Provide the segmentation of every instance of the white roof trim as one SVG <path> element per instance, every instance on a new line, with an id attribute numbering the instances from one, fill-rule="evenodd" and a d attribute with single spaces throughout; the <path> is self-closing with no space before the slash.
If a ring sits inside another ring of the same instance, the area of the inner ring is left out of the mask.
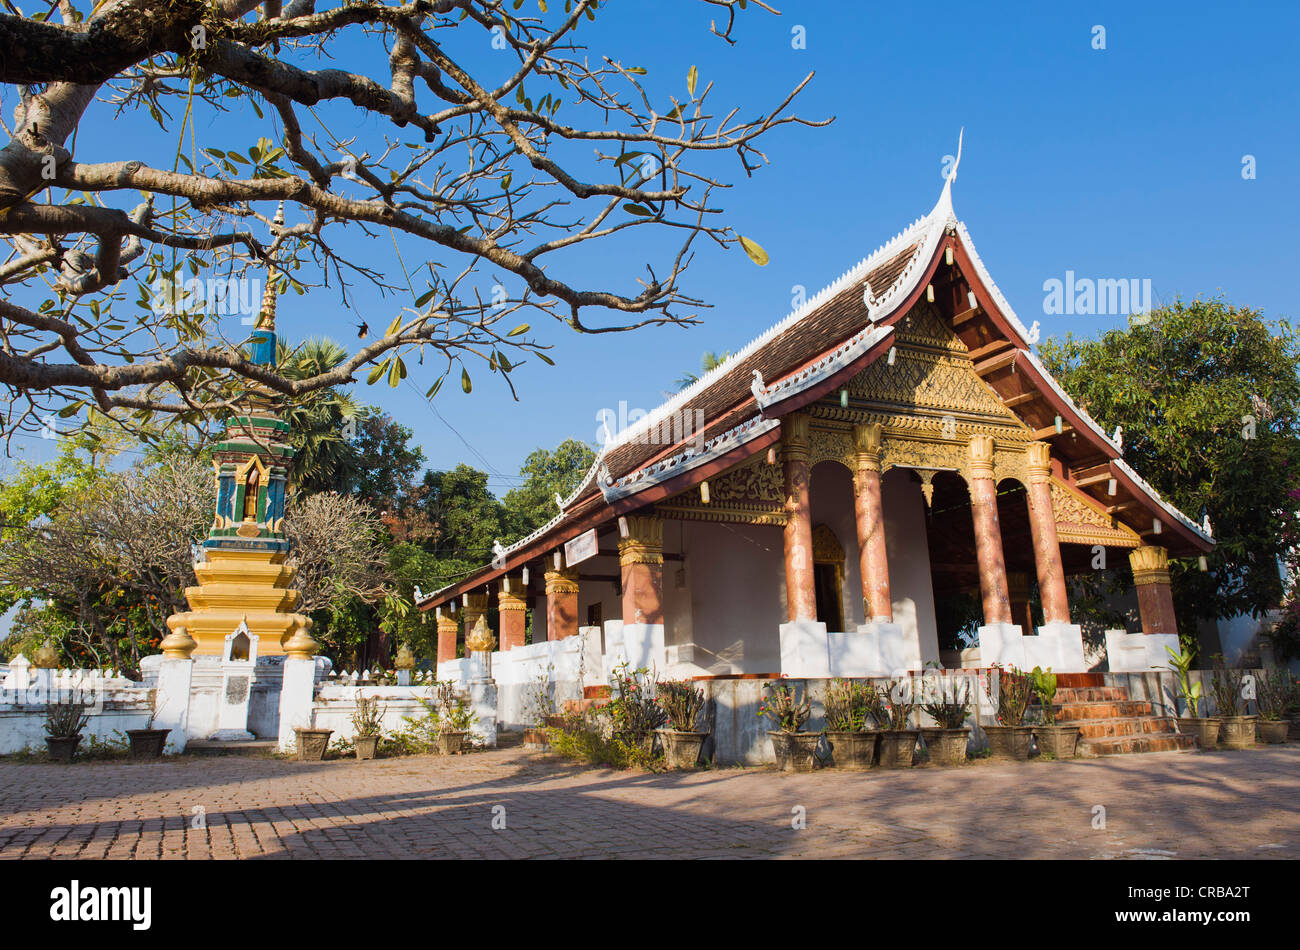
<path id="1" fill-rule="evenodd" d="M 1023 352 L 1031 364 L 1053 392 L 1057 395 L 1114 454 L 1114 458 L 1119 459 L 1122 454 L 1121 447 L 1113 441 L 1097 423 L 1092 419 L 1088 413 L 1078 406 L 1060 386 L 1051 374 L 1031 351 L 1026 349 Z"/>
<path id="2" fill-rule="evenodd" d="M 601 488 L 608 503 L 635 494 L 685 472 L 690 471 L 735 449 L 778 427 L 780 419 L 763 419 L 761 415 L 756 415 L 706 442 L 702 451 L 696 452 L 694 448 L 687 448 L 652 465 L 633 472 Z"/>
<path id="3" fill-rule="evenodd" d="M 825 357 L 801 371 L 786 377 L 760 393 L 755 392 L 756 401 L 761 409 L 789 398 L 807 389 L 851 364 L 881 341 L 895 333 L 892 326 L 868 326 Z"/>
<path id="4" fill-rule="evenodd" d="M 1121 472 L 1133 481 L 1166 512 L 1174 519 L 1192 531 L 1201 538 L 1213 544 L 1213 537 L 1176 508 L 1164 501 L 1158 492 L 1146 482 L 1121 458 L 1116 458 L 1114 462 Z"/>

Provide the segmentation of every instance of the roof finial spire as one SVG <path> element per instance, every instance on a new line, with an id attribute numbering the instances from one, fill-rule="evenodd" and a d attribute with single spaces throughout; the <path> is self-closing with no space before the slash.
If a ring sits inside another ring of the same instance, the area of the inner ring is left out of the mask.
<path id="1" fill-rule="evenodd" d="M 964 134 L 964 126 L 959 131 L 959 140 L 958 151 L 953 165 L 947 177 L 947 181 L 950 183 L 955 181 L 957 176 L 958 168 L 960 164 L 962 153 L 962 145 Z"/>
<path id="2" fill-rule="evenodd" d="M 938 215 L 944 218 L 955 217 L 952 205 L 951 193 L 952 185 L 956 178 L 962 155 L 962 144 L 964 136 L 964 126 L 959 132 L 958 152 L 946 176 L 944 186 L 939 200 L 931 213 L 931 217 Z"/>

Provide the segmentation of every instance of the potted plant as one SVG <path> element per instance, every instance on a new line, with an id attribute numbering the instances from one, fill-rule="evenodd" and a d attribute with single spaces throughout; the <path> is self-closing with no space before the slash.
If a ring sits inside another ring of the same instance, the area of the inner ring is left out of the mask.
<path id="1" fill-rule="evenodd" d="M 997 759 L 1024 760 L 1028 758 L 1033 731 L 1033 727 L 1022 724 L 1030 701 L 1031 687 L 1029 679 L 1023 672 L 1014 668 L 1004 669 L 997 667 L 996 671 L 997 679 L 997 724 L 983 727 L 988 737 L 991 757 Z"/>
<path id="2" fill-rule="evenodd" d="M 356 708 L 351 718 L 354 728 L 354 746 L 356 758 L 361 761 L 375 758 L 382 731 L 381 724 L 385 709 L 379 705 L 378 700 L 372 697 L 367 697 L 359 693 L 356 697 Z"/>
<path id="3" fill-rule="evenodd" d="M 1041 755 L 1049 755 L 1055 759 L 1074 758 L 1077 743 L 1081 730 L 1079 726 L 1059 723 L 1056 719 L 1056 712 L 1053 702 L 1057 689 L 1057 678 L 1050 667 L 1045 671 L 1036 666 L 1029 674 L 1030 683 L 1041 704 L 1043 723 L 1034 725 L 1033 732 Z"/>
<path id="4" fill-rule="evenodd" d="M 297 755 L 297 761 L 323 761 L 333 730 L 329 729 L 309 728 L 295 727 Z"/>
<path id="5" fill-rule="evenodd" d="M 1257 695 L 1256 702 L 1259 712 L 1259 716 L 1256 726 L 1259 737 L 1264 743 L 1279 744 L 1286 742 L 1289 724 L 1285 717 L 1288 710 L 1288 701 L 1293 687 L 1288 669 L 1271 669 L 1263 671 L 1257 683 Z"/>
<path id="6" fill-rule="evenodd" d="M 550 745 L 546 727 L 559 725 L 550 721 L 555 711 L 554 687 L 551 681 L 552 667 L 539 673 L 530 683 L 527 698 L 527 719 L 532 724 L 524 728 L 524 749 L 531 751 L 543 751 Z"/>
<path id="7" fill-rule="evenodd" d="M 439 754 L 444 755 L 458 754 L 463 750 L 464 740 L 477 718 L 466 700 L 458 694 L 453 683 L 449 681 L 435 681 L 433 688 L 436 695 L 436 706 L 430 711 L 436 726 L 436 747 Z"/>
<path id="8" fill-rule="evenodd" d="M 626 744 L 640 748 L 646 756 L 653 755 L 656 732 L 668 721 L 667 713 L 655 700 L 656 678 L 644 668 L 631 671 L 625 661 L 614 670 L 610 701 L 605 707 L 612 723 L 614 736 Z"/>
<path id="9" fill-rule="evenodd" d="M 697 730 L 705 705 L 704 692 L 688 680 L 662 682 L 658 684 L 655 699 L 667 718 L 667 727 L 659 730 L 667 766 L 673 769 L 692 769 L 696 766 L 704 743 L 710 733 Z"/>
<path id="10" fill-rule="evenodd" d="M 55 762 L 71 763 L 81 738 L 81 732 L 89 722 L 85 703 L 79 702 L 49 704 L 47 708 L 44 729 L 47 735 L 45 740 L 51 757 Z"/>
<path id="11" fill-rule="evenodd" d="M 1202 683 L 1191 681 L 1191 666 L 1195 656 L 1185 647 L 1176 652 L 1170 647 L 1166 647 L 1171 667 L 1175 673 L 1179 694 L 1185 703 L 1185 714 L 1179 722 L 1186 725 L 1189 733 L 1195 735 L 1199 746 L 1204 750 L 1214 749 L 1217 743 L 1220 726 L 1219 717 L 1201 717 L 1197 715 L 1203 698 Z"/>
<path id="12" fill-rule="evenodd" d="M 791 683 L 774 682 L 766 684 L 764 688 L 766 695 L 758 710 L 758 716 L 769 718 L 776 729 L 767 731 L 773 746 L 777 767 L 783 771 L 809 772 L 815 770 L 817 763 L 815 752 L 821 738 L 820 733 L 804 733 L 800 731 L 810 716 L 811 708 L 805 694 L 801 695 Z"/>
<path id="13" fill-rule="evenodd" d="M 1243 675 L 1241 671 L 1227 667 L 1223 654 L 1216 654 L 1213 661 L 1214 665 L 1211 687 L 1220 724 L 1220 741 L 1229 749 L 1253 748 L 1255 740 L 1255 717 L 1245 715 L 1245 702 L 1242 689 Z"/>
<path id="14" fill-rule="evenodd" d="M 954 682 L 950 692 L 945 685 L 945 693 L 936 700 L 922 705 L 922 710 L 935 720 L 936 726 L 923 728 L 921 732 L 933 763 L 944 766 L 956 766 L 966 762 L 970 729 L 964 725 L 970 713 L 971 701 L 969 685 L 963 680 Z"/>
<path id="15" fill-rule="evenodd" d="M 876 687 L 879 700 L 878 713 L 884 717 L 877 721 L 883 730 L 880 741 L 879 764 L 883 769 L 911 768 L 920 729 L 909 727 L 909 720 L 916 705 L 911 696 L 910 681 L 900 680 L 890 688 Z"/>
<path id="16" fill-rule="evenodd" d="M 130 745 L 130 756 L 133 760 L 140 759 L 159 759 L 163 753 L 170 729 L 153 729 L 154 714 L 151 714 L 145 728 L 126 730 Z"/>
<path id="17" fill-rule="evenodd" d="M 861 680 L 835 679 L 828 684 L 824 701 L 827 728 L 825 732 L 836 768 L 851 770 L 869 770 L 876 762 L 880 731 L 868 728 L 868 724 L 876 721 L 872 713 L 880 699 L 871 684 Z"/>

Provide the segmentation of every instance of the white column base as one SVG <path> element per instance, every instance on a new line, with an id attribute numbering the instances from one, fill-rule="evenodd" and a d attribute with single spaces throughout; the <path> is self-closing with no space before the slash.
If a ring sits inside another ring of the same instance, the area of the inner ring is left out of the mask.
<path id="1" fill-rule="evenodd" d="M 283 678 L 280 698 L 278 748 L 283 752 L 291 751 L 296 745 L 295 728 L 312 728 L 315 672 L 315 663 L 313 659 L 286 657 L 283 666 Z"/>
<path id="2" fill-rule="evenodd" d="M 190 658 L 163 657 L 160 663 L 155 698 L 153 727 L 170 729 L 165 746 L 171 751 L 182 752 L 186 746 L 192 676 L 194 663 Z"/>
<path id="3" fill-rule="evenodd" d="M 1037 665 L 1045 669 L 1050 665 L 1054 672 L 1087 672 L 1088 668 L 1083 649 L 1081 625 L 1055 622 L 1045 624 L 1038 628 L 1038 637 L 1024 639 L 1027 666 L 1031 669 Z"/>
<path id="4" fill-rule="evenodd" d="M 997 665 L 1024 670 L 1026 666 L 1026 661 L 1023 632 L 1019 625 L 1008 623 L 998 623 L 979 626 L 978 631 L 981 664 L 990 667 Z"/>
<path id="5" fill-rule="evenodd" d="M 1154 670 L 1171 670 L 1170 658 L 1166 648 L 1172 648 L 1176 653 L 1181 651 L 1177 634 L 1149 634 L 1139 633 L 1131 634 L 1123 630 L 1107 630 L 1105 634 L 1108 663 L 1110 672 L 1150 672 Z"/>
<path id="6" fill-rule="evenodd" d="M 665 664 L 665 629 L 663 624 L 624 623 L 622 627 L 622 643 L 631 669 L 663 670 Z"/>
<path id="7" fill-rule="evenodd" d="M 909 657 L 908 645 L 901 625 L 890 621 L 874 620 L 860 626 L 853 632 L 828 634 L 828 646 L 830 675 L 836 677 L 879 677 L 890 676 L 903 671 L 921 669 L 919 657 Z"/>
<path id="8" fill-rule="evenodd" d="M 781 624 L 779 629 L 781 664 L 781 673 L 787 676 L 801 678 L 827 678 L 831 676 L 827 628 L 826 624 L 817 621 L 801 620 Z"/>

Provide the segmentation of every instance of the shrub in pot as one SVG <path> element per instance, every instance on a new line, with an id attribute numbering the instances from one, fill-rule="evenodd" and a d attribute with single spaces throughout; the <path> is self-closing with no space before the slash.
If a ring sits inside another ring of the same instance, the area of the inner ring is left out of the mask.
<path id="1" fill-rule="evenodd" d="M 1271 669 L 1264 671 L 1258 680 L 1256 702 L 1259 712 L 1256 728 L 1261 741 L 1271 744 L 1280 744 L 1286 742 L 1289 725 L 1285 717 L 1287 710 L 1289 694 L 1293 687 L 1288 669 Z"/>
<path id="2" fill-rule="evenodd" d="M 1179 721 L 1181 726 L 1186 732 L 1195 736 L 1200 747 L 1204 750 L 1214 749 L 1218 739 L 1220 724 L 1219 717 L 1201 717 L 1197 715 L 1203 700 L 1202 686 L 1200 682 L 1192 682 L 1190 674 L 1194 656 L 1190 650 L 1184 647 L 1178 651 L 1166 646 L 1171 668 L 1175 673 L 1178 691 L 1185 705 L 1185 714 Z"/>
<path id="3" fill-rule="evenodd" d="M 297 755 L 297 761 L 322 761 L 328 747 L 329 739 L 333 731 L 329 729 L 303 728 L 295 728 Z"/>
<path id="4" fill-rule="evenodd" d="M 435 749 L 441 755 L 458 754 L 464 749 L 465 739 L 477 718 L 466 699 L 457 692 L 453 683 L 449 681 L 435 681 L 432 687 L 435 702 L 422 701 L 429 711 L 435 730 Z"/>
<path id="5" fill-rule="evenodd" d="M 997 724 L 984 726 L 988 738 L 991 757 L 996 759 L 1027 760 L 1034 728 L 1023 723 L 1028 706 L 1031 692 L 1031 682 L 1023 672 L 1014 668 L 1003 669 L 998 667 L 996 673 L 997 707 L 996 716 Z"/>
<path id="6" fill-rule="evenodd" d="M 804 733 L 800 731 L 810 716 L 811 708 L 805 696 L 797 691 L 792 684 L 779 682 L 765 684 L 765 697 L 758 710 L 758 715 L 769 719 L 776 729 L 768 732 L 772 742 L 778 768 L 783 771 L 810 772 L 817 767 L 816 749 L 821 739 L 820 733 Z"/>
<path id="7" fill-rule="evenodd" d="M 524 728 L 524 746 L 526 750 L 535 751 L 545 750 L 550 745 L 547 729 L 553 726 L 551 719 L 556 712 L 554 685 L 551 679 L 551 667 L 533 678 L 526 696 L 526 717 L 533 725 Z"/>
<path id="8" fill-rule="evenodd" d="M 873 711 L 879 702 L 878 695 L 870 683 L 861 680 L 833 679 L 827 686 L 824 702 L 827 727 L 825 732 L 836 768 L 850 770 L 869 770 L 876 762 L 880 731 L 867 727 L 876 721 Z"/>
<path id="9" fill-rule="evenodd" d="M 84 728 L 88 723 L 88 716 L 84 702 L 50 704 L 47 708 L 44 726 L 47 747 L 52 760 L 67 764 L 72 762 Z"/>
<path id="10" fill-rule="evenodd" d="M 668 720 L 667 713 L 655 700 L 657 684 L 655 676 L 644 668 L 631 671 L 626 661 L 613 670 L 611 685 L 611 699 L 604 708 L 612 723 L 614 737 L 626 744 L 640 749 L 647 758 L 653 755 L 656 733 Z"/>
<path id="11" fill-rule="evenodd" d="M 943 766 L 957 766 L 966 762 L 970 730 L 965 724 L 970 712 L 971 701 L 969 684 L 964 680 L 953 681 L 950 688 L 946 677 L 942 684 L 944 692 L 937 700 L 922 704 L 922 708 L 936 723 L 936 727 L 924 727 L 921 731 L 932 763 Z"/>
<path id="12" fill-rule="evenodd" d="M 356 708 L 352 716 L 355 754 L 358 760 L 367 760 L 375 758 L 382 731 L 381 724 L 384 711 L 376 699 L 358 694 L 356 698 Z"/>
<path id="13" fill-rule="evenodd" d="M 883 769 L 911 768 L 920 729 L 909 728 L 909 720 L 916 705 L 912 699 L 910 679 L 901 679 L 888 688 L 876 687 L 884 717 L 880 722 L 883 729 L 880 742 L 879 764 Z"/>
<path id="14" fill-rule="evenodd" d="M 1245 700 L 1243 694 L 1243 672 L 1227 667 L 1223 654 L 1215 654 L 1211 687 L 1220 724 L 1219 740 L 1228 749 L 1241 749 L 1254 747 L 1255 742 L 1255 717 L 1245 715 Z"/>
<path id="15" fill-rule="evenodd" d="M 667 767 L 674 769 L 693 769 L 697 765 L 703 745 L 710 733 L 698 730 L 705 707 L 704 692 L 688 680 L 662 682 L 657 685 L 655 699 L 667 718 L 667 727 L 659 730 Z"/>
<path id="16" fill-rule="evenodd" d="M 1043 722 L 1032 727 L 1038 745 L 1039 753 L 1057 759 L 1073 758 L 1081 730 L 1077 725 L 1063 724 L 1056 721 L 1056 711 L 1053 702 L 1057 689 L 1057 679 L 1050 667 L 1045 671 L 1036 666 L 1029 674 L 1030 683 L 1041 704 Z"/>

